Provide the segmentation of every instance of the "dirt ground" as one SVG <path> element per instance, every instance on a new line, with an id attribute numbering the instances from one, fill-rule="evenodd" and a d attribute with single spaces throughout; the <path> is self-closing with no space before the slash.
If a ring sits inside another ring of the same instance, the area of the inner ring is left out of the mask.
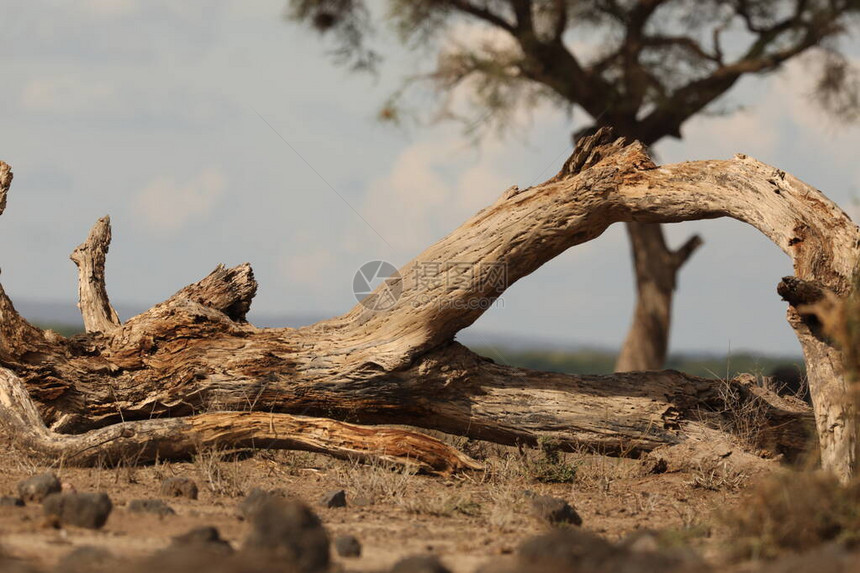
<path id="1" fill-rule="evenodd" d="M 482 445 L 487 471 L 451 476 L 428 476 L 379 464 L 362 464 L 301 452 L 257 451 L 238 454 L 208 450 L 187 462 L 159 463 L 138 468 L 129 462 L 113 468 L 74 468 L 32 462 L 7 442 L 0 457 L 0 495 L 17 495 L 16 483 L 32 475 L 51 470 L 79 492 L 107 492 L 115 507 L 103 529 L 57 528 L 46 520 L 38 503 L 20 507 L 0 507 L 0 549 L 6 555 L 49 570 L 67 553 L 81 546 L 99 546 L 121 556 L 146 556 L 169 545 L 172 538 L 198 526 L 214 525 L 234 547 L 240 547 L 249 527 L 236 508 L 252 487 L 279 491 L 304 501 L 316 511 L 330 535 L 353 534 L 363 546 L 361 558 L 334 558 L 347 571 L 384 571 L 403 556 L 435 554 L 454 572 L 471 572 L 492 559 L 511 555 L 525 539 L 550 528 L 531 513 L 530 494 L 552 495 L 568 501 L 582 517 L 583 528 L 615 541 L 640 530 L 659 530 L 661 543 L 692 548 L 712 564 L 719 564 L 722 559 L 720 515 L 739 503 L 744 491 L 778 464 L 766 464 L 755 472 L 736 471 L 726 464 L 655 474 L 641 461 L 571 453 L 548 459 L 544 452 Z M 192 478 L 199 486 L 199 499 L 164 498 L 159 493 L 161 481 L 174 475 Z M 162 517 L 128 511 L 128 501 L 146 498 L 163 498 L 177 514 Z M 325 492 L 344 488 L 348 505 L 344 508 L 323 508 L 319 500 Z"/>

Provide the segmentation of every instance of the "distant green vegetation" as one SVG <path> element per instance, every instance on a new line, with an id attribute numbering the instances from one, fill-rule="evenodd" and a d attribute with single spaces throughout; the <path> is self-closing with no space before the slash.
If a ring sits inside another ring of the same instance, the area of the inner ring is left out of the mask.
<path id="1" fill-rule="evenodd" d="M 83 333 L 84 329 L 82 325 L 72 325 L 64 323 L 44 323 L 38 322 L 33 325 L 44 330 L 52 330 L 65 337 L 67 337 Z"/>
<path id="2" fill-rule="evenodd" d="M 476 346 L 472 349 L 479 354 L 490 358 L 497 362 L 524 368 L 573 374 L 607 374 L 612 373 L 616 357 L 615 353 L 602 350 L 592 350 L 586 349 L 569 351 L 559 350 L 517 350 Z M 775 367 L 787 365 L 796 366 L 803 371 L 803 359 L 799 356 L 769 356 L 744 352 L 730 355 L 680 354 L 669 356 L 666 367 L 699 376 L 726 378 L 741 373 L 747 373 L 769 375 Z"/>

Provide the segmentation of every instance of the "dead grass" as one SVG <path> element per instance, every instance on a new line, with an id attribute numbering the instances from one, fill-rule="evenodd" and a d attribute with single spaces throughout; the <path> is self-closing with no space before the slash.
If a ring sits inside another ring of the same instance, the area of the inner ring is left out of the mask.
<path id="1" fill-rule="evenodd" d="M 722 430 L 734 436 L 740 445 L 751 451 L 757 450 L 761 441 L 761 433 L 766 426 L 766 408 L 762 402 L 747 395 L 738 387 L 729 380 L 724 379 L 719 381 L 718 387 L 719 397 L 724 409 L 719 413 L 722 419 Z M 749 383 L 759 383 L 750 375 L 745 375 L 750 377 Z"/>
<path id="2" fill-rule="evenodd" d="M 527 501 L 523 493 L 523 488 L 513 483 L 495 485 L 487 489 L 487 501 L 484 506 L 483 516 L 488 527 L 494 530 L 504 532 L 512 532 L 524 529 L 527 518 L 523 517 L 527 514 Z"/>
<path id="3" fill-rule="evenodd" d="M 785 472 L 765 480 L 750 493 L 745 503 L 741 504 L 737 510 L 723 517 L 731 532 L 731 551 L 738 558 L 770 558 L 787 551 L 802 552 L 828 542 L 844 543 L 853 545 L 860 541 L 860 480 L 843 487 L 833 476 L 818 472 Z"/>
<path id="4" fill-rule="evenodd" d="M 444 491 L 426 495 L 403 497 L 399 500 L 399 504 L 410 513 L 418 515 L 428 515 L 440 517 L 451 517 L 456 515 L 473 516 L 478 516 L 482 514 L 482 506 L 471 494 L 461 491 Z"/>
<path id="5" fill-rule="evenodd" d="M 214 447 L 200 449 L 193 459 L 193 464 L 197 472 L 205 482 L 206 486 L 212 494 L 234 498 L 244 495 L 246 488 L 250 482 L 244 465 L 237 462 L 237 452 Z"/>
<path id="6" fill-rule="evenodd" d="M 641 465 L 638 461 L 622 457 L 612 457 L 582 452 L 577 455 L 578 459 L 577 466 L 577 477 L 576 484 L 584 488 L 599 491 L 605 494 L 612 493 L 614 484 L 619 481 L 638 476 L 642 472 Z"/>
<path id="7" fill-rule="evenodd" d="M 366 463 L 355 461 L 340 465 L 333 468 L 337 481 L 353 496 L 364 496 L 375 502 L 383 502 L 398 503 L 415 490 L 413 482 L 417 472 L 416 468 L 409 466 L 399 466 L 381 461 L 375 460 Z"/>
<path id="8" fill-rule="evenodd" d="M 687 483 L 693 487 L 716 491 L 727 490 L 732 491 L 736 491 L 742 488 L 746 484 L 748 477 L 746 473 L 737 469 L 730 463 L 726 460 L 710 460 L 698 462 L 691 472 L 692 478 Z"/>

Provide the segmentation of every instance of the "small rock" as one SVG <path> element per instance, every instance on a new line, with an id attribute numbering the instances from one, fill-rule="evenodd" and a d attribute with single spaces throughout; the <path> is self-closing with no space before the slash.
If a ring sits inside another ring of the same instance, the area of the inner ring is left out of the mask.
<path id="1" fill-rule="evenodd" d="M 449 569 L 442 564 L 436 556 L 413 556 L 401 560 L 396 563 L 389 573 L 451 573 Z"/>
<path id="2" fill-rule="evenodd" d="M 284 561 L 302 573 L 308 573 L 327 570 L 330 562 L 329 543 L 328 536 L 319 519 L 306 505 L 294 500 L 270 499 L 255 510 L 250 520 L 252 529 L 245 541 L 243 551 L 254 557 L 261 553 Z"/>
<path id="3" fill-rule="evenodd" d="M 175 515 L 175 511 L 163 501 L 159 499 L 136 499 L 129 502 L 127 507 L 128 511 L 136 513 L 152 513 L 163 517 L 169 515 Z"/>
<path id="4" fill-rule="evenodd" d="M 210 526 L 205 526 L 192 529 L 184 534 L 174 537 L 172 542 L 172 546 L 177 547 L 186 547 L 219 553 L 225 555 L 233 554 L 233 549 L 229 542 L 221 538 L 220 534 L 217 528 Z"/>
<path id="5" fill-rule="evenodd" d="M 552 525 L 569 524 L 580 526 L 583 520 L 569 503 L 562 499 L 543 495 L 535 495 L 531 500 L 532 513 L 537 517 L 547 522 Z"/>
<path id="6" fill-rule="evenodd" d="M 320 500 L 320 505 L 329 508 L 337 508 L 346 507 L 346 494 L 344 490 L 333 490 L 325 493 Z"/>
<path id="7" fill-rule="evenodd" d="M 70 525 L 93 529 L 99 529 L 105 524 L 112 509 L 112 502 L 106 493 L 54 493 L 44 499 L 43 505 L 45 513 L 49 518 L 56 518 L 63 525 Z"/>
<path id="8" fill-rule="evenodd" d="M 519 549 L 515 563 L 507 565 L 490 565 L 478 571 L 482 573 L 531 573 L 536 572 L 575 573 L 679 573 L 686 572 L 707 573 L 710 569 L 696 558 L 685 560 L 682 556 L 648 551 L 631 551 L 628 546 L 614 544 L 594 534 L 578 528 L 560 528 L 546 534 L 529 539 Z"/>
<path id="9" fill-rule="evenodd" d="M 34 476 L 19 482 L 17 486 L 19 495 L 25 502 L 33 502 L 40 503 L 49 495 L 61 491 L 61 484 L 57 477 L 51 472 L 46 473 Z"/>
<path id="10" fill-rule="evenodd" d="M 25 504 L 21 498 L 13 496 L 2 496 L 0 499 L 0 506 L 9 507 L 23 507 Z"/>
<path id="11" fill-rule="evenodd" d="M 532 566 L 542 566 L 549 570 L 565 571 L 574 570 L 578 567 L 585 571 L 592 571 L 595 564 L 604 564 L 618 552 L 608 541 L 596 535 L 579 529 L 565 528 L 531 538 L 524 542 L 518 550 L 517 560 L 519 567 Z"/>
<path id="12" fill-rule="evenodd" d="M 274 492 L 269 491 L 256 487 L 249 492 L 238 506 L 239 516 L 244 519 L 250 520 L 258 509 L 268 502 L 279 499 L 285 499 L 286 495 L 282 491 Z"/>
<path id="13" fill-rule="evenodd" d="M 631 533 L 618 544 L 634 553 L 651 552 L 653 553 L 659 551 L 660 547 L 659 537 L 655 532 L 648 530 L 642 530 Z"/>
<path id="14" fill-rule="evenodd" d="M 184 497 L 196 500 L 198 497 L 198 485 L 192 480 L 185 477 L 171 477 L 165 479 L 161 485 L 161 494 L 170 497 Z"/>
<path id="15" fill-rule="evenodd" d="M 122 564 L 120 559 L 105 549 L 86 545 L 77 548 L 66 554 L 57 564 L 54 571 L 65 573 L 113 573 L 119 570 Z"/>
<path id="16" fill-rule="evenodd" d="M 358 539 L 352 535 L 347 534 L 337 536 L 334 540 L 334 546 L 338 554 L 342 557 L 360 557 L 362 548 Z"/>

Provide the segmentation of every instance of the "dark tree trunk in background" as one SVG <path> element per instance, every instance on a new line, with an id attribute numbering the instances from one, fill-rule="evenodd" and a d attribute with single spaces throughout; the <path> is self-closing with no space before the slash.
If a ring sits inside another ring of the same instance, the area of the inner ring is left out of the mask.
<path id="1" fill-rule="evenodd" d="M 667 244 L 661 224 L 633 222 L 626 223 L 632 259 L 635 284 L 635 299 L 632 320 L 615 364 L 615 372 L 624 372 L 658 370 L 664 367 L 667 356 L 672 318 L 674 292 L 678 283 L 678 275 L 682 267 L 703 242 L 698 235 L 691 236 L 679 249 L 672 251 Z M 600 125 L 613 129 L 617 133 L 632 140 L 638 140 L 650 146 L 670 133 L 658 130 L 642 135 L 642 126 L 631 116 L 614 117 L 607 114 Z M 597 124 L 573 134 L 574 146 L 585 137 L 593 136 L 601 126 Z"/>
<path id="2" fill-rule="evenodd" d="M 680 250 L 672 251 L 666 244 L 662 227 L 656 224 L 631 222 L 626 224 L 631 247 L 636 285 L 636 298 L 632 323 L 621 349 L 615 367 L 616 372 L 655 370 L 662 368 L 666 360 L 671 322 L 674 291 L 677 284 L 677 276 L 681 267 L 702 241 L 698 236 L 693 236 Z"/>

